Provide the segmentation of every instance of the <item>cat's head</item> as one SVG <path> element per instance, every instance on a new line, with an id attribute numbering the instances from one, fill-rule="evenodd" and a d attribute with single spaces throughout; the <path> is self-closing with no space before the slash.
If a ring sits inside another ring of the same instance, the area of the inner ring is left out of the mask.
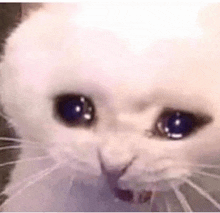
<path id="1" fill-rule="evenodd" d="M 211 38 L 174 38 L 166 37 L 161 39 L 148 36 L 152 44 L 142 37 L 160 32 L 165 33 L 167 29 L 160 30 L 162 20 L 158 15 L 156 23 L 142 11 L 140 5 L 121 6 L 104 5 L 109 10 L 109 14 L 101 7 L 94 12 L 94 6 L 89 5 L 81 7 L 76 5 L 67 5 L 65 12 L 59 5 L 53 7 L 47 6 L 36 12 L 17 29 L 7 41 L 5 53 L 1 66 L 1 97 L 6 114 L 10 117 L 15 128 L 22 138 L 48 145 L 50 153 L 56 161 L 69 165 L 76 173 L 99 176 L 103 171 L 109 175 L 116 173 L 122 175 L 113 183 L 119 188 L 128 189 L 132 191 L 164 191 L 175 188 L 184 182 L 189 177 L 194 176 L 202 169 L 197 165 L 217 163 L 220 152 L 219 130 L 220 126 L 220 75 L 219 71 L 220 63 L 219 57 L 220 53 L 218 39 Z M 126 21 L 126 14 L 134 15 L 129 9 L 139 10 L 139 19 L 134 16 Z M 155 31 L 150 31 L 153 22 L 156 26 Z M 128 29 L 132 19 L 135 23 Z M 214 190 L 214 186 L 210 186 L 210 191 Z M 118 22 L 118 15 L 123 19 Z M 113 29 L 117 22 L 119 26 Z M 92 7 L 91 14 L 87 14 Z M 63 12 L 56 14 L 56 10 Z M 168 26 L 167 32 L 171 30 Z"/>

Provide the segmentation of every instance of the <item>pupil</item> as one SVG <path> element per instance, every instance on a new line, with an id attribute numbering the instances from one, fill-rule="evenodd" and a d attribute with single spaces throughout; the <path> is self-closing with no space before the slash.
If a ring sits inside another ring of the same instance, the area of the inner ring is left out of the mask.
<path id="1" fill-rule="evenodd" d="M 66 103 L 64 103 L 63 108 L 63 116 L 66 120 L 71 121 L 79 119 L 83 114 L 83 103 L 79 101 L 75 100 L 71 100 Z"/>
<path id="2" fill-rule="evenodd" d="M 165 131 L 172 134 L 181 134 L 185 135 L 186 134 L 192 129 L 193 125 L 191 118 L 190 118 L 186 115 L 180 115 L 179 113 L 175 113 L 177 114 L 173 115 L 168 119 L 167 124 L 165 128 Z"/>

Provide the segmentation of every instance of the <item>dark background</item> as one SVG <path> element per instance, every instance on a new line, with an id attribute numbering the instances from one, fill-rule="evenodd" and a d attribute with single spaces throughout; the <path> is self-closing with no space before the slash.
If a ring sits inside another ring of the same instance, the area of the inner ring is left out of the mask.
<path id="1" fill-rule="evenodd" d="M 4 49 L 5 39 L 9 36 L 12 31 L 19 23 L 21 19 L 22 12 L 22 8 L 20 3 L 0 3 L 0 50 L 1 58 L 0 56 L 1 59 L 4 54 Z M 10 178 L 10 173 L 14 167 L 15 166 L 12 165 L 8 166 L 0 167 L 0 193 L 4 190 L 7 183 L 9 182 Z M 0 164 L 18 159 L 19 151 L 18 149 L 14 149 L 10 150 L 0 150 Z M 0 115 L 0 137 L 15 137 L 15 134 L 12 128 L 9 128 L 9 126 L 5 120 Z M 16 145 L 14 143 L 0 140 L 0 147 L 12 145 Z M 0 194 L 0 205 L 2 204 L 7 197 L 6 195 L 2 194 Z M 0 102 L 0 111 L 2 114 L 2 106 Z"/>

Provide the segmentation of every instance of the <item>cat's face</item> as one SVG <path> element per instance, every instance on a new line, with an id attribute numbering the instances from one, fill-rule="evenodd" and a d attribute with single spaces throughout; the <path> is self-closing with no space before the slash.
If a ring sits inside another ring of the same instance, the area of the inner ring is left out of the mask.
<path id="1" fill-rule="evenodd" d="M 148 45 L 139 52 L 133 51 L 127 40 L 120 37 L 112 30 L 91 28 L 84 23 L 92 18 L 88 16 L 79 24 L 75 23 L 75 17 L 66 15 L 60 16 L 56 14 L 43 11 L 35 14 L 22 25 L 9 39 L 2 65 L 1 89 L 5 112 L 11 117 L 17 131 L 22 137 L 49 146 L 48 151 L 56 161 L 70 166 L 81 177 L 98 177 L 104 170 L 108 173 L 126 170 L 116 183 L 117 187 L 137 191 L 164 191 L 177 187 L 187 178 L 194 175 L 201 168 L 194 166 L 201 163 L 206 164 L 216 163 L 220 150 L 219 134 L 220 122 L 219 116 L 220 108 L 219 43 L 214 40 L 208 43 L 205 39 L 164 39 Z M 212 185 L 207 189 L 211 191 L 217 187 Z"/>

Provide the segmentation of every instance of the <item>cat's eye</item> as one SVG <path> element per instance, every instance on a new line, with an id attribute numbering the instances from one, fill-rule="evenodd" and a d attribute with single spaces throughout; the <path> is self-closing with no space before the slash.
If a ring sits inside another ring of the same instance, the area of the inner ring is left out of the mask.
<path id="1" fill-rule="evenodd" d="M 70 126 L 89 126 L 94 122 L 95 114 L 95 108 L 92 102 L 89 98 L 82 95 L 68 94 L 64 94 L 66 95 L 59 95 L 59 96 L 55 98 L 55 107 L 54 105 L 55 115 L 60 118 L 59 119 L 67 125 Z"/>
<path id="2" fill-rule="evenodd" d="M 156 123 L 156 131 L 160 136 L 164 136 L 171 139 L 181 139 L 189 135 L 197 129 L 210 122 L 213 119 L 209 116 L 205 115 L 196 115 L 196 114 L 183 111 L 179 111 L 170 109 L 166 109 L 159 117 Z"/>

